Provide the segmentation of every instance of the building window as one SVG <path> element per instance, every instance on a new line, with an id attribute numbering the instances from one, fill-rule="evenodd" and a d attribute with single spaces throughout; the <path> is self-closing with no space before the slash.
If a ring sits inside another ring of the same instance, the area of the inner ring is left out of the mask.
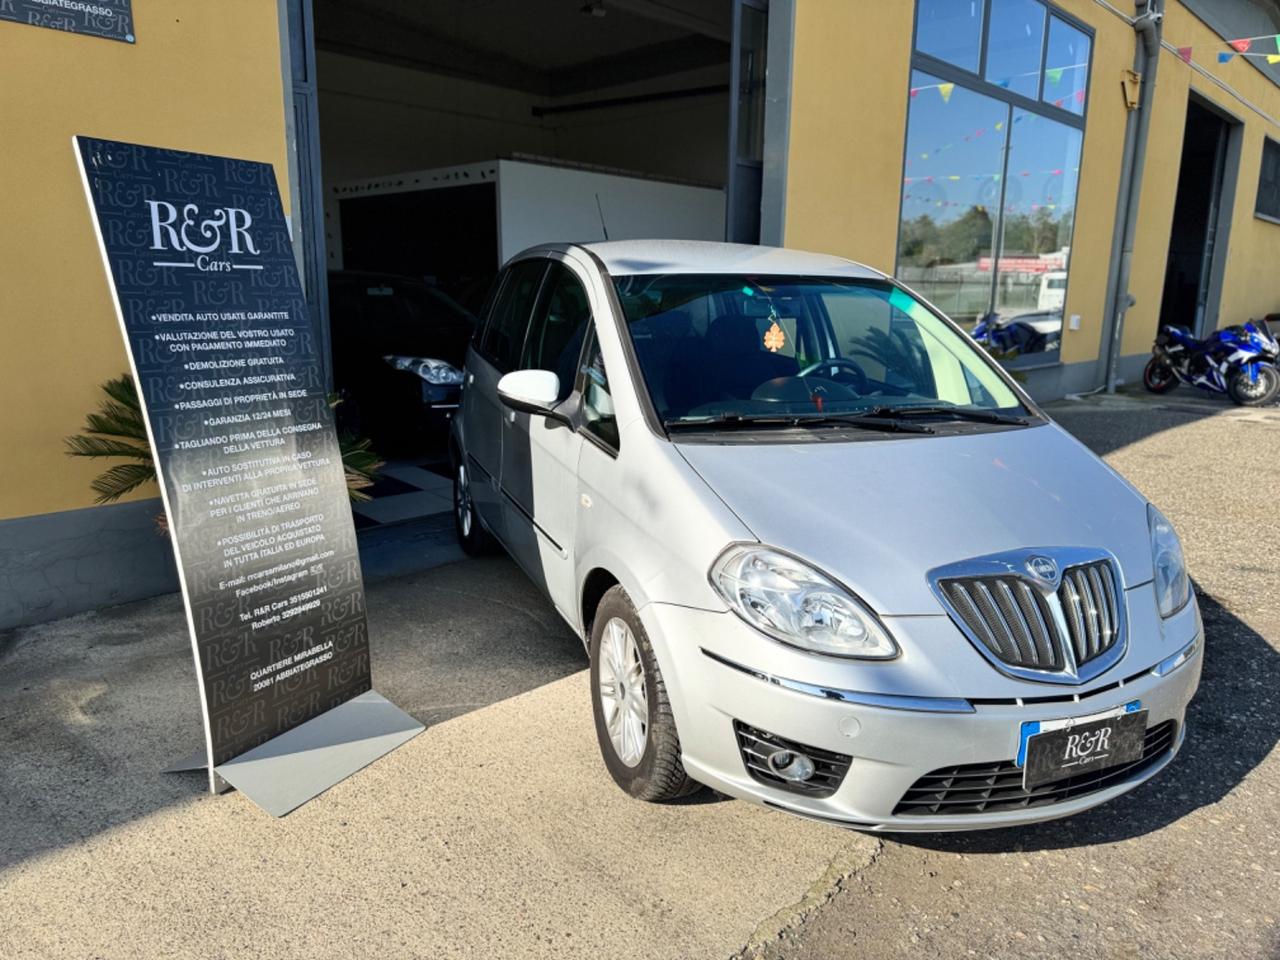
<path id="1" fill-rule="evenodd" d="M 1254 213 L 1261 217 L 1280 222 L 1280 143 L 1266 137 L 1263 145 L 1259 183 Z"/>
<path id="2" fill-rule="evenodd" d="M 1006 362 L 1025 365 L 1056 361 L 1060 342 L 1080 163 L 1091 47 L 1091 36 L 1041 0 L 918 0 L 915 49 L 911 79 L 896 275 L 968 328 Z"/>
<path id="3" fill-rule="evenodd" d="M 977 72 L 979 65 L 981 47 L 984 4 L 980 2 L 945 0 L 919 0 L 917 7 L 916 32 L 916 50 L 970 72 Z"/>

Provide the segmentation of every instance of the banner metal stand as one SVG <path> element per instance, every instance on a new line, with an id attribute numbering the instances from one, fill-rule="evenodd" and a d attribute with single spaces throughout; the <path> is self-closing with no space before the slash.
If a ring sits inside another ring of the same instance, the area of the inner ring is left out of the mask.
<path id="1" fill-rule="evenodd" d="M 272 816 L 283 816 L 423 731 L 422 725 L 372 690 L 363 582 L 341 448 L 272 165 L 78 136 L 73 142 L 168 518 L 200 693 L 205 745 L 199 755 L 173 764 L 166 772 L 204 770 L 214 794 L 235 787 Z"/>

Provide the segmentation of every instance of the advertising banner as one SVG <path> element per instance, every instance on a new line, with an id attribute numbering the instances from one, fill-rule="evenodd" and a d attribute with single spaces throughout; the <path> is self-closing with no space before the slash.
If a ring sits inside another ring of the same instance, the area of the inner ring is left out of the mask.
<path id="1" fill-rule="evenodd" d="M 271 165 L 77 136 L 75 146 L 152 444 L 191 633 L 203 705 L 211 781 L 216 767 L 370 690 L 370 665 L 362 579 L 338 440 L 326 395 L 319 350 L 305 301 Z"/>
<path id="2" fill-rule="evenodd" d="M 0 19 L 35 26 L 88 35 L 130 43 L 135 43 L 131 0 L 0 0 Z"/>

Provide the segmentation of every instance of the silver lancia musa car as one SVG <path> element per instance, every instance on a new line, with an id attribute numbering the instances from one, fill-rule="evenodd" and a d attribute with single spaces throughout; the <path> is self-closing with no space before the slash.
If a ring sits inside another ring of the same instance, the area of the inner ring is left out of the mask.
<path id="1" fill-rule="evenodd" d="M 704 786 L 799 815 L 862 829 L 936 831 L 1006 826 L 1073 814 L 1128 791 L 1169 765 L 1185 737 L 1184 717 L 1201 675 L 1202 625 L 1175 531 L 1156 507 L 1056 424 L 951 321 L 891 277 L 847 260 L 780 249 L 697 242 L 627 241 L 532 248 L 511 260 L 499 277 L 466 360 L 462 402 L 452 433 L 457 534 L 470 554 L 501 544 L 588 645 L 594 723 L 606 768 L 623 790 L 644 801 L 672 799 Z"/>

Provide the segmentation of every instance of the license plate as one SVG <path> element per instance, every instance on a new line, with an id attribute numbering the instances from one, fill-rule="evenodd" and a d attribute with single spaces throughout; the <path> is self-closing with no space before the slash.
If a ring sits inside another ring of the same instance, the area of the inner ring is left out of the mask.
<path id="1" fill-rule="evenodd" d="M 1024 723 L 1022 727 L 1018 763 L 1024 768 L 1024 788 L 1028 790 L 1047 783 L 1136 761 L 1142 756 L 1148 714 L 1137 700 L 1105 713 L 1076 718 Z"/>

